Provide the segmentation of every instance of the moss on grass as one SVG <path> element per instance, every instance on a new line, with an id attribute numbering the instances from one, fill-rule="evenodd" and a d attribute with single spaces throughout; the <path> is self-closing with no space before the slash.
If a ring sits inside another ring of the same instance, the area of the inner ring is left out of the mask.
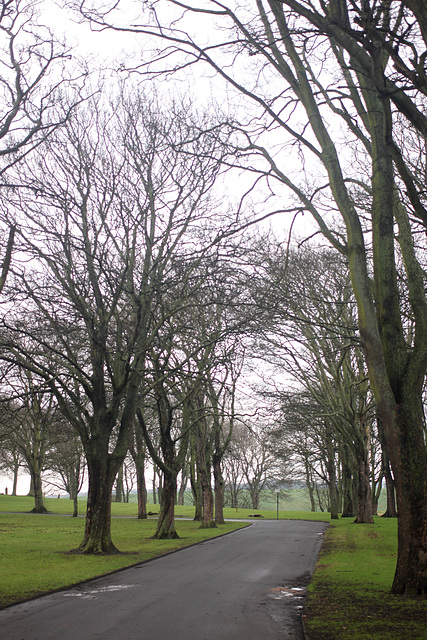
<path id="1" fill-rule="evenodd" d="M 309 640 L 427 640 L 427 628 L 425 623 L 427 612 L 425 599 L 420 598 L 410 599 L 390 595 L 390 590 L 396 564 L 397 534 L 395 520 L 376 518 L 374 525 L 354 525 L 351 519 L 344 519 L 334 522 L 327 531 L 314 576 L 310 585 L 305 611 L 305 624 Z"/>

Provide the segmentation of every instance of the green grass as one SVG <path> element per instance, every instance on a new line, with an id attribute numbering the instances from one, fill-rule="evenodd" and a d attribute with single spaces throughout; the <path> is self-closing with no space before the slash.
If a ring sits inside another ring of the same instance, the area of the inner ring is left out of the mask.
<path id="1" fill-rule="evenodd" d="M 105 557 L 77 556 L 67 552 L 79 544 L 83 536 L 84 518 L 28 515 L 33 506 L 32 498 L 0 495 L 0 511 L 20 512 L 16 514 L 0 513 L 0 607 L 56 589 L 68 586 L 148 559 L 234 529 L 242 525 L 238 523 L 228 523 L 218 529 L 201 530 L 198 523 L 178 518 L 194 518 L 193 506 L 176 507 L 179 540 L 167 541 L 150 540 L 156 525 L 156 517 L 143 521 L 136 520 L 137 504 L 112 503 L 112 512 L 116 517 L 112 521 L 112 536 L 122 555 Z M 313 579 L 310 585 L 305 612 L 305 620 L 309 640 L 427 640 L 425 600 L 391 597 L 390 590 L 395 568 L 397 543 L 396 520 L 375 518 L 375 525 L 354 525 L 351 518 L 333 521 L 327 532 Z M 279 510 L 279 518 L 320 520 L 329 521 L 330 514 Z M 72 502 L 67 499 L 45 499 L 49 512 L 69 516 L 72 512 Z M 225 518 L 242 519 L 256 512 L 252 509 L 225 509 Z M 276 509 L 255 511 L 266 518 L 276 518 Z M 86 502 L 82 499 L 79 503 L 80 514 L 85 515 Z M 147 509 L 157 513 L 160 506 L 149 504 Z"/>
<path id="2" fill-rule="evenodd" d="M 81 582 L 213 537 L 227 533 L 241 527 L 242 523 L 228 523 L 215 529 L 200 529 L 199 524 L 192 521 L 184 521 L 177 523 L 177 529 L 181 538 L 177 540 L 150 540 L 155 530 L 156 520 L 139 520 L 135 518 L 113 518 L 112 523 L 112 536 L 116 545 L 123 553 L 119 555 L 109 556 L 81 556 L 68 553 L 71 549 L 76 548 L 82 539 L 84 530 L 84 518 L 77 518 L 28 514 L 4 514 L 0 514 L 0 607 L 54 590 Z"/>
<path id="3" fill-rule="evenodd" d="M 26 496 L 8 496 L 0 495 L 0 512 L 30 512 L 34 505 L 33 498 Z M 226 519 L 247 519 L 250 515 L 255 513 L 260 514 L 265 518 L 272 519 L 276 519 L 277 515 L 276 509 L 262 509 L 258 510 L 246 509 L 224 508 L 224 515 Z M 326 513 L 305 511 L 279 510 L 279 519 L 299 519 L 329 521 L 330 515 Z M 63 514 L 72 514 L 73 508 L 73 502 L 67 499 L 46 498 L 44 502 L 46 507 L 50 513 Z M 130 503 L 112 503 L 112 512 L 113 516 L 134 517 L 137 515 L 137 504 L 132 502 Z M 195 511 L 194 506 L 189 505 L 175 507 L 175 513 L 177 518 L 193 518 Z M 79 500 L 79 514 L 84 516 L 86 508 L 86 500 Z M 155 504 L 147 504 L 147 510 L 155 513 L 159 513 L 159 505 Z"/>
<path id="4" fill-rule="evenodd" d="M 427 640 L 426 616 L 427 612 L 425 600 L 421 598 L 410 599 L 392 596 L 390 590 L 395 570 L 397 545 L 397 520 L 376 518 L 374 525 L 354 525 L 352 519 L 335 520 L 327 531 L 315 572 L 310 585 L 305 611 L 305 623 L 309 640 Z"/>

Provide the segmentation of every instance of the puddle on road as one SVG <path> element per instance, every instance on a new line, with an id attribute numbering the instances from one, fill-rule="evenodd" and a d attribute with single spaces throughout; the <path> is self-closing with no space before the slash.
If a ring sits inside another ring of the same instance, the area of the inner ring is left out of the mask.
<path id="1" fill-rule="evenodd" d="M 287 598 L 291 598 L 300 599 L 304 596 L 305 589 L 301 587 L 276 587 L 269 590 L 269 598 L 276 600 L 281 600 Z"/>
<path id="2" fill-rule="evenodd" d="M 128 585 L 111 585 L 90 590 L 72 592 L 64 594 L 64 597 L 76 597 L 86 599 L 96 599 L 96 595 L 106 593 L 120 591 L 129 589 L 133 588 L 138 585 L 132 584 Z"/>

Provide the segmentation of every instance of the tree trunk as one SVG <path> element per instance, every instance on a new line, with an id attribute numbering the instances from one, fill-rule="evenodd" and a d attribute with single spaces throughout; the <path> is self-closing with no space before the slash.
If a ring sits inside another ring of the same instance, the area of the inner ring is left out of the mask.
<path id="1" fill-rule="evenodd" d="M 358 509 L 356 518 L 354 522 L 358 524 L 373 524 L 372 505 L 372 497 L 370 479 L 370 469 L 368 460 L 365 458 L 359 462 L 358 483 L 357 493 L 358 499 Z"/>
<path id="2" fill-rule="evenodd" d="M 13 483 L 12 496 L 16 496 L 17 494 L 17 488 L 19 469 L 19 463 L 15 463 L 14 465 L 13 474 Z"/>
<path id="3" fill-rule="evenodd" d="M 210 457 L 208 452 L 209 446 L 207 433 L 203 419 L 196 427 L 196 461 L 197 473 L 200 483 L 202 491 L 202 502 L 203 506 L 201 528 L 212 528 L 216 527 L 214 519 L 214 502 L 211 484 L 211 474 Z"/>
<path id="4" fill-rule="evenodd" d="M 34 497 L 34 481 L 31 473 L 30 476 L 30 486 L 29 490 L 27 494 L 28 497 Z"/>
<path id="5" fill-rule="evenodd" d="M 221 465 L 220 461 L 217 456 L 214 455 L 213 460 L 214 485 L 215 497 L 215 522 L 218 524 L 224 524 L 224 483 L 221 471 Z"/>
<path id="6" fill-rule="evenodd" d="M 137 476 L 137 490 L 138 512 L 137 519 L 147 519 L 147 507 L 146 509 L 147 493 L 145 479 L 145 471 L 144 464 L 137 466 L 136 470 Z"/>
<path id="7" fill-rule="evenodd" d="M 179 538 L 175 528 L 174 509 L 177 490 L 177 474 L 173 471 L 164 472 L 164 480 L 162 494 L 162 499 L 161 508 L 157 524 L 156 532 L 152 537 L 156 539 L 175 539 Z"/>
<path id="8" fill-rule="evenodd" d="M 78 478 L 74 468 L 71 470 L 70 485 L 70 499 L 73 500 L 73 517 L 78 517 Z"/>
<path id="9" fill-rule="evenodd" d="M 78 517 L 78 496 L 76 492 L 73 502 L 73 517 Z"/>
<path id="10" fill-rule="evenodd" d="M 123 471 L 123 465 L 121 465 L 117 474 L 116 481 L 115 503 L 120 503 L 124 501 L 123 497 L 124 497 Z"/>
<path id="11" fill-rule="evenodd" d="M 203 516 L 200 528 L 215 528 L 217 525 L 214 519 L 214 501 L 213 492 L 209 483 L 204 487 L 202 482 L 203 500 Z"/>
<path id="12" fill-rule="evenodd" d="M 156 485 L 155 479 L 156 477 L 156 473 L 154 468 L 153 472 L 152 487 L 152 498 L 154 506 L 156 504 L 157 504 Z"/>
<path id="13" fill-rule="evenodd" d="M 147 519 L 147 509 L 146 505 L 147 501 L 147 493 L 145 477 L 145 465 L 146 451 L 144 443 L 143 435 L 137 423 L 134 427 L 134 445 L 129 449 L 135 466 L 136 472 L 137 485 L 138 519 Z M 153 481 L 153 489 L 154 487 L 154 479 Z"/>
<path id="14" fill-rule="evenodd" d="M 396 410 L 396 419 L 399 425 L 399 448 L 393 462 L 393 468 L 395 477 L 398 515 L 398 555 L 396 571 L 393 583 L 392 590 L 394 594 L 427 595 L 427 462 L 425 452 L 423 410 L 420 399 L 421 393 L 415 398 L 416 390 L 410 388 L 405 390 L 409 397 Z"/>
<path id="15" fill-rule="evenodd" d="M 160 506 L 162 504 L 163 488 L 163 478 L 162 474 L 157 467 L 157 477 L 158 481 L 157 488 L 157 499 Z"/>
<path id="16" fill-rule="evenodd" d="M 31 469 L 31 474 L 32 482 L 34 493 L 34 498 L 35 504 L 32 513 L 46 514 L 47 510 L 43 503 L 42 485 L 41 474 L 41 470 L 37 460 L 33 460 L 33 465 Z"/>
<path id="17" fill-rule="evenodd" d="M 338 519 L 339 516 L 338 511 L 338 494 L 336 473 L 335 454 L 335 450 L 334 441 L 331 434 L 331 428 L 329 424 L 326 424 L 327 457 L 326 464 L 328 476 L 328 483 L 330 503 L 330 511 L 331 519 Z"/>
<path id="18" fill-rule="evenodd" d="M 352 470 L 350 466 L 348 458 L 349 454 L 347 444 L 342 449 L 342 482 L 343 504 L 341 517 L 356 517 L 355 501 L 354 498 L 355 490 Z"/>
<path id="19" fill-rule="evenodd" d="M 390 466 L 390 460 L 388 455 L 386 442 L 384 433 L 380 419 L 378 417 L 377 421 L 379 438 L 382 449 L 382 455 L 384 476 L 386 487 L 386 493 L 387 503 L 386 510 L 382 517 L 397 517 L 395 487 L 394 481 Z"/>
<path id="20" fill-rule="evenodd" d="M 252 506 L 254 510 L 258 510 L 259 508 L 259 492 L 256 488 L 251 494 L 252 502 Z"/>
<path id="21" fill-rule="evenodd" d="M 185 465 L 185 466 L 182 471 L 182 479 L 180 487 L 178 493 L 177 503 L 180 507 L 184 505 L 184 500 L 185 492 L 187 487 L 188 479 L 188 465 Z"/>
<path id="22" fill-rule="evenodd" d="M 386 486 L 386 493 L 387 503 L 386 510 L 382 516 L 383 517 L 387 517 L 396 518 L 397 516 L 396 502 L 394 481 L 391 473 L 390 464 L 388 457 L 385 451 L 383 452 L 384 468 L 384 475 Z"/>
<path id="23" fill-rule="evenodd" d="M 370 427 L 365 415 L 359 417 L 359 423 L 361 434 L 361 443 L 358 452 L 358 478 L 357 495 L 358 499 L 357 504 L 357 515 L 355 521 L 358 524 L 373 524 L 372 503 L 372 496 L 369 459 L 370 447 Z M 362 449 L 363 442 L 363 451 Z"/>
<path id="24" fill-rule="evenodd" d="M 305 472 L 307 488 L 308 488 L 310 502 L 311 508 L 311 512 L 315 512 L 316 511 L 316 507 L 314 494 L 313 487 L 310 475 L 310 471 L 307 458 L 304 458 Z"/>
<path id="25" fill-rule="evenodd" d="M 203 511 L 203 500 L 202 489 L 196 466 L 195 456 L 196 458 L 195 449 L 195 439 L 192 435 L 191 442 L 191 448 L 190 471 L 190 482 L 192 490 L 195 507 L 195 512 L 194 521 L 202 521 Z"/>
<path id="26" fill-rule="evenodd" d="M 122 461 L 117 461 L 113 463 L 107 452 L 98 454 L 86 451 L 89 482 L 85 530 L 83 540 L 75 552 L 83 554 L 115 554 L 119 552 L 111 540 L 111 507 L 113 484 L 119 467 Z"/>
<path id="27" fill-rule="evenodd" d="M 331 519 L 339 519 L 338 506 L 338 490 L 335 476 L 332 477 L 329 484 L 330 504 L 330 511 Z"/>
<path id="28" fill-rule="evenodd" d="M 372 495 L 372 512 L 373 516 L 378 516 L 378 506 L 380 494 L 374 493 Z"/>

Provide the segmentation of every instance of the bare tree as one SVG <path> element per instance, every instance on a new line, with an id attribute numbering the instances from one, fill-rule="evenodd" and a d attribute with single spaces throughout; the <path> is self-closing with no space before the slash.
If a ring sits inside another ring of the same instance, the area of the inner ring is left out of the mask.
<path id="1" fill-rule="evenodd" d="M 250 159 L 248 170 L 258 172 L 280 191 L 281 185 L 295 200 L 281 209 L 309 212 L 328 241 L 347 257 L 357 306 L 359 331 L 367 359 L 369 375 L 395 480 L 399 516 L 398 533 L 398 561 L 392 589 L 395 594 L 426 594 L 427 462 L 422 394 L 427 362 L 427 307 L 424 275 L 418 250 L 426 247 L 421 231 L 427 226 L 424 176 L 413 170 L 413 148 L 405 143 L 416 132 L 425 137 L 427 129 L 424 101 L 426 93 L 425 55 L 426 23 L 424 6 L 416 0 L 367 3 L 363 0 L 334 0 L 328 3 L 299 0 L 258 0 L 251 7 L 213 0 L 201 5 L 172 0 L 153 2 L 131 30 L 165 43 L 147 68 L 157 72 L 186 69 L 190 64 L 206 64 L 246 99 L 252 116 L 235 126 L 244 139 L 237 145 L 238 163 L 246 154 Z M 95 24 L 127 30 L 118 23 L 108 25 L 109 11 L 86 11 L 85 2 L 79 7 Z M 407 285 L 405 291 L 399 290 L 396 264 L 403 260 Z M 200 35 L 214 18 L 223 28 L 213 31 L 207 45 Z M 409 333 L 402 312 L 406 301 L 410 307 L 414 330 Z M 331 213 L 340 218 L 345 228 L 337 230 L 331 220 Z M 284 158 L 292 156 L 294 171 L 289 171 Z M 329 127 L 329 119 L 338 118 L 342 126 Z M 255 164 L 254 155 L 266 162 L 265 168 Z M 420 155 L 418 165 L 425 165 L 425 149 Z M 309 161 L 310 179 L 303 178 Z M 281 139 L 281 153 L 277 153 L 277 139 Z"/>
<path id="2" fill-rule="evenodd" d="M 78 495 L 82 488 L 85 477 L 86 465 L 82 443 L 77 433 L 65 420 L 63 416 L 59 416 L 54 426 L 55 430 L 54 439 L 46 455 L 44 479 L 45 485 L 65 491 L 69 494 L 69 498 L 73 501 L 73 517 L 78 517 Z"/>
<path id="3" fill-rule="evenodd" d="M 10 376 L 8 382 L 8 388 L 10 395 L 10 402 L 8 403 L 10 422 L 14 433 L 9 437 L 10 447 L 15 459 L 17 453 L 25 461 L 25 465 L 31 477 L 31 493 L 34 497 L 33 513 L 46 513 L 47 510 L 43 503 L 42 472 L 45 468 L 47 452 L 56 440 L 56 424 L 59 419 L 58 407 L 43 380 L 28 370 L 16 371 L 16 376 Z"/>
<path id="4" fill-rule="evenodd" d="M 286 470 L 283 460 L 279 460 L 269 442 L 269 434 L 262 424 L 246 423 L 239 423 L 235 427 L 228 450 L 226 468 L 231 474 L 229 485 L 234 491 L 234 497 L 232 506 L 238 507 L 237 497 L 240 490 L 245 489 L 249 492 L 252 508 L 259 509 L 261 492 L 266 489 L 277 485 L 286 478 Z"/>
<path id="5" fill-rule="evenodd" d="M 3 187 L 15 182 L 12 176 L 8 176 L 8 169 L 24 160 L 40 143 L 69 118 L 73 109 L 81 99 L 80 92 L 84 76 L 81 72 L 75 70 L 75 77 L 66 73 L 66 67 L 71 57 L 71 53 L 68 47 L 58 41 L 48 27 L 40 23 L 38 2 L 31 0 L 1 0 L 0 5 L 0 50 L 1 54 L 0 75 L 0 174 Z M 0 293 L 3 288 L 10 266 L 16 228 L 14 224 L 10 224 L 0 274 Z"/>
<path id="6" fill-rule="evenodd" d="M 111 111 L 102 107 L 102 95 L 93 100 L 90 110 L 81 111 L 43 145 L 37 158 L 20 176 L 27 179 L 28 189 L 11 196 L 6 220 L 19 220 L 19 249 L 32 263 L 17 265 L 7 294 L 14 303 L 3 315 L 2 358 L 42 377 L 66 418 L 81 437 L 87 461 L 89 485 L 85 532 L 79 553 L 116 553 L 110 530 L 112 484 L 130 446 L 135 413 L 144 381 L 144 393 L 165 383 L 153 377 L 148 355 L 177 310 L 182 306 L 185 295 L 166 305 L 167 293 L 179 277 L 174 266 L 188 254 L 202 251 L 198 227 L 211 210 L 206 195 L 216 179 L 219 165 L 215 137 L 204 139 L 187 108 L 171 105 L 167 117 L 163 115 L 158 103 L 135 92 L 131 99 L 122 96 Z"/>

